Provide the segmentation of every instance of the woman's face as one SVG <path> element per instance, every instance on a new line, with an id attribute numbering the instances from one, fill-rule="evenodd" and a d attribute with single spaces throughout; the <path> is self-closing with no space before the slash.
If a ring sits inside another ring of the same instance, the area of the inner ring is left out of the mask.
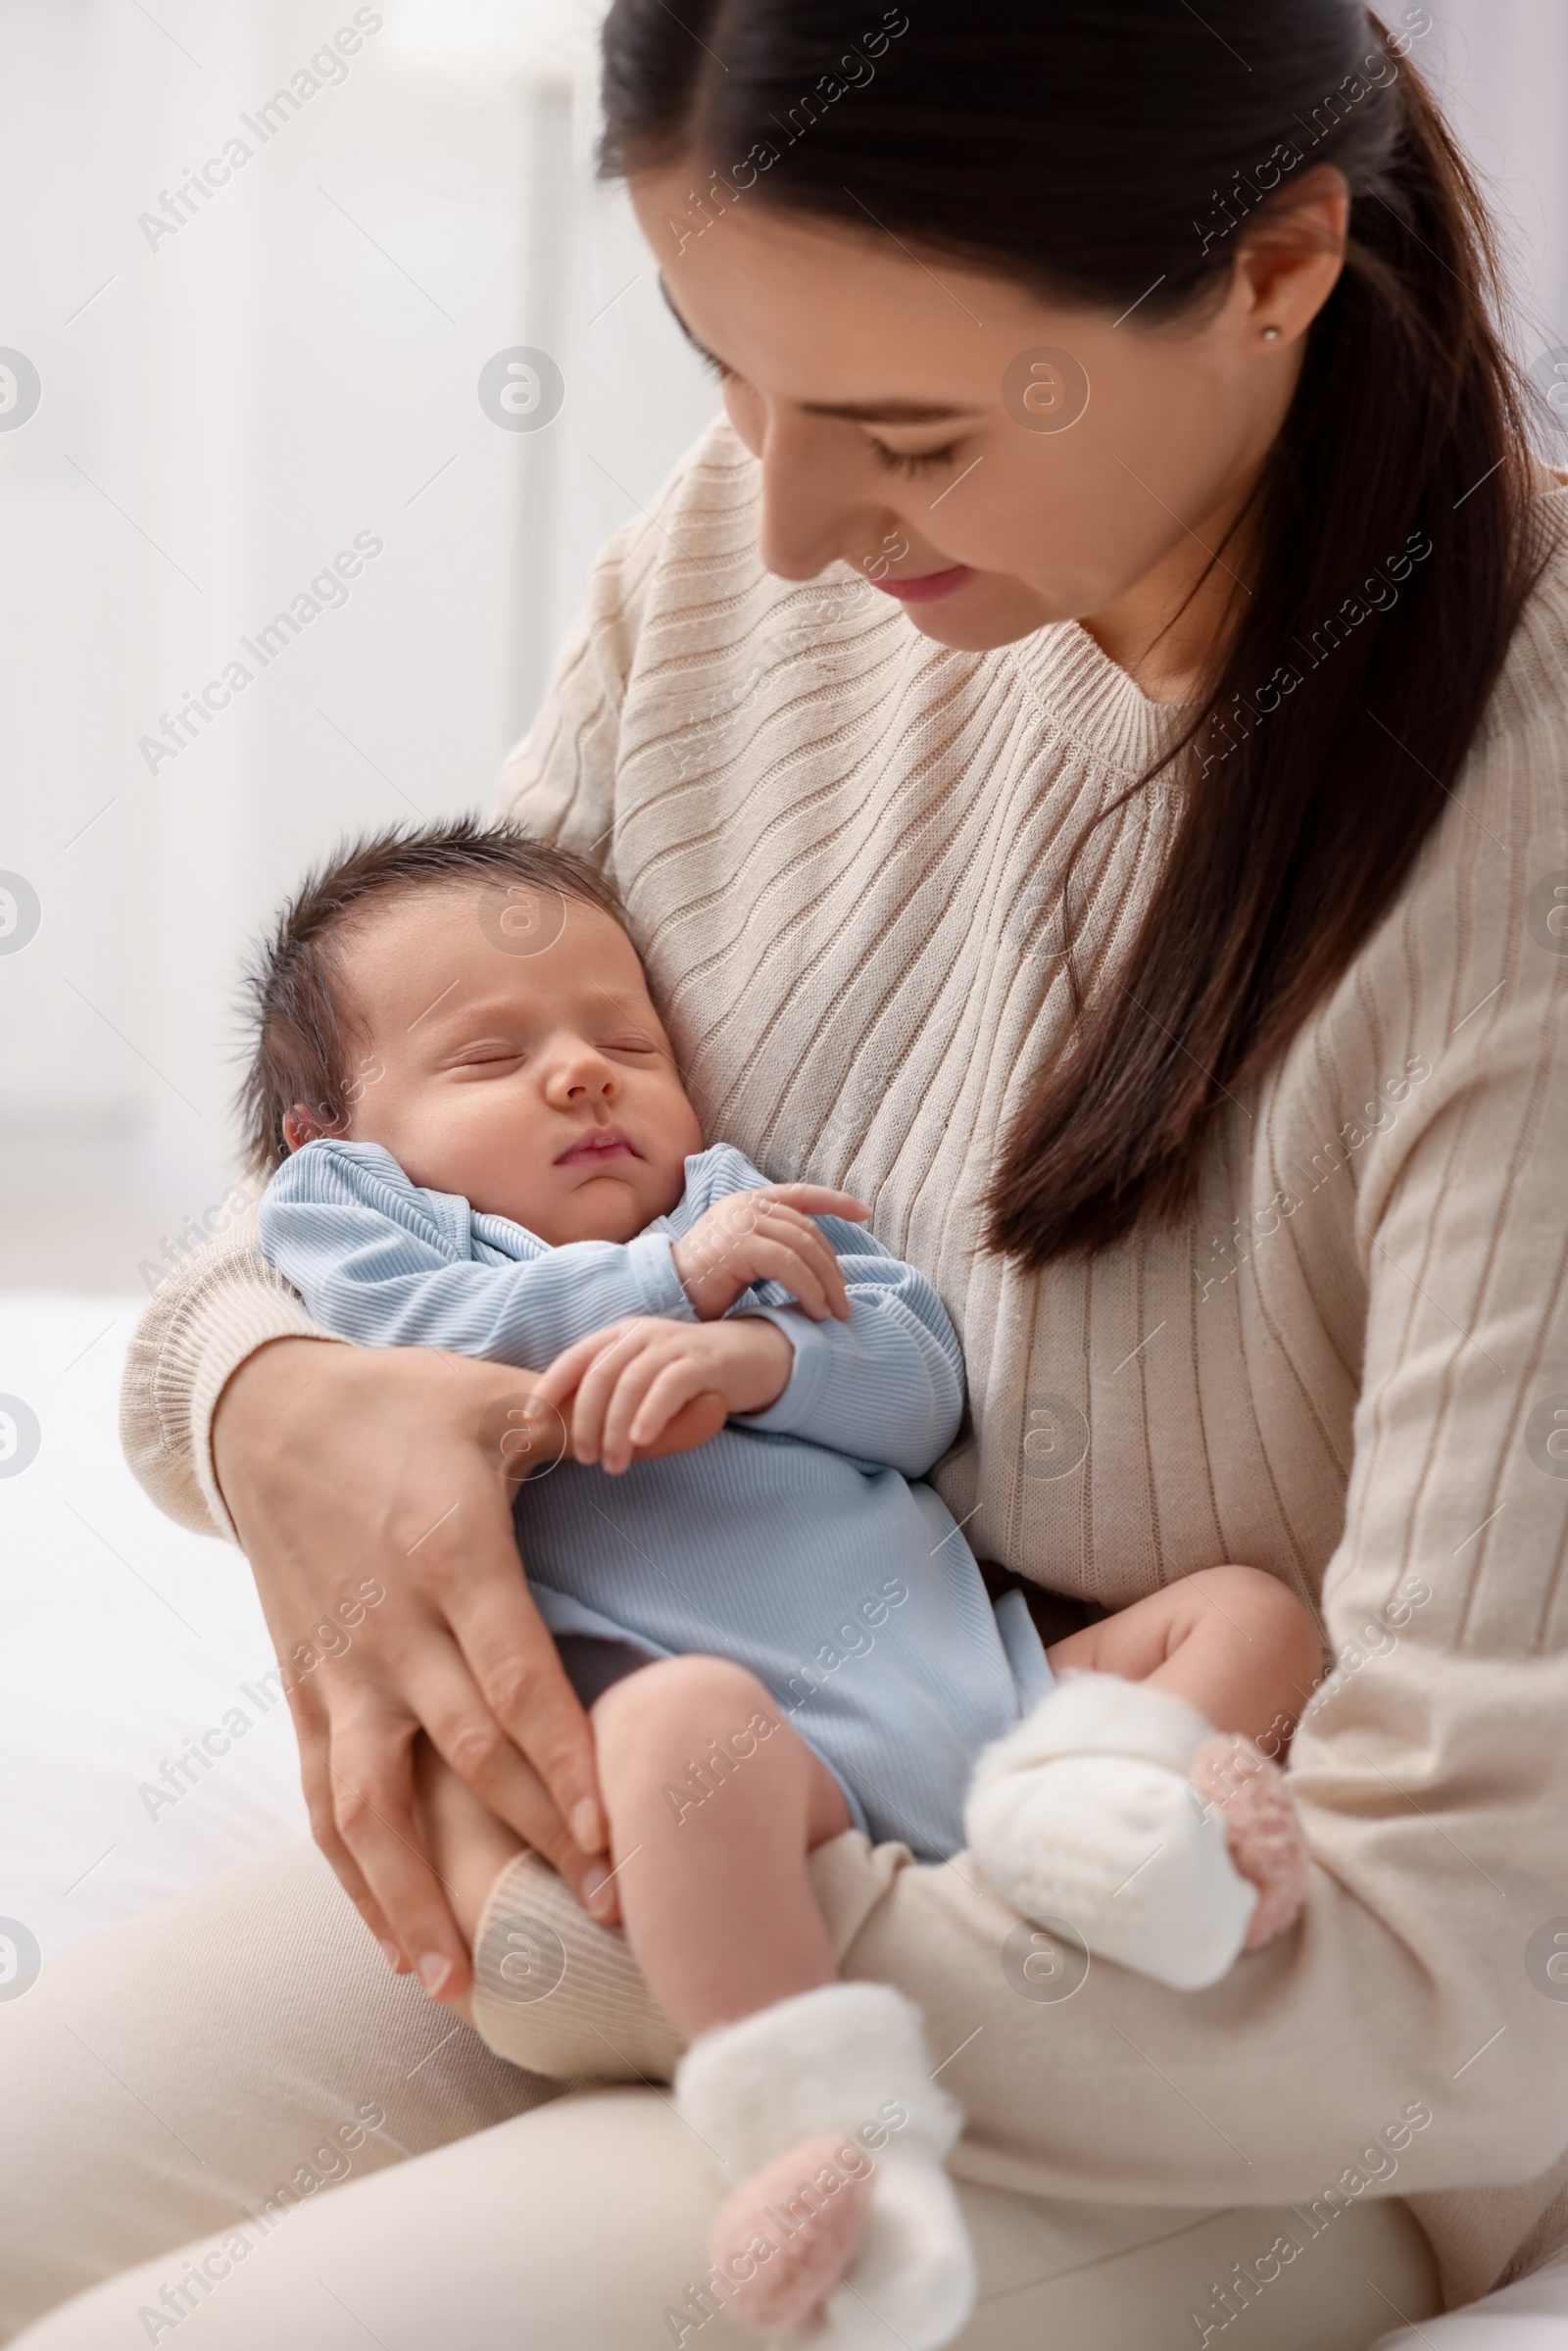
<path id="1" fill-rule="evenodd" d="M 1133 672 L 1184 600 L 1228 527 L 1283 420 L 1299 370 L 1303 332 L 1337 276 L 1346 212 L 1343 179 L 1328 170 L 1299 184 L 1289 226 L 1244 248 L 1221 300 L 1173 324 L 1048 302 L 1017 284 L 913 249 L 891 233 L 861 235 L 741 196 L 702 228 L 689 168 L 637 176 L 630 192 L 671 305 L 690 336 L 723 367 L 723 401 L 739 436 L 761 463 L 760 556 L 775 575 L 806 580 L 841 559 L 902 602 L 920 632 L 955 649 L 991 649 L 1066 618 L 1081 618 Z M 1140 682 L 1181 688 L 1246 565 L 1241 548 L 1225 549 L 1219 569 L 1162 643 Z"/>

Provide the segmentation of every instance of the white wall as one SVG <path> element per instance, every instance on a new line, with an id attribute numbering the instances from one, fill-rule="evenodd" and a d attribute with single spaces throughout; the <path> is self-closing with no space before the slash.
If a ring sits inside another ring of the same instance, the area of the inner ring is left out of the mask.
<path id="1" fill-rule="evenodd" d="M 44 903 L 38 938 L 0 967 L 0 1279 L 118 1286 L 229 1181 L 236 976 L 245 944 L 309 859 L 349 829 L 488 803 L 502 753 L 531 713 L 596 548 L 650 493 L 716 405 L 716 394 L 665 314 L 622 195 L 591 184 L 593 0 L 376 0 L 381 29 L 264 145 L 240 124 L 355 16 L 348 0 L 0 0 L 0 344 L 27 353 L 43 378 L 38 414 L 0 439 L 0 867 L 26 874 Z M 1465 136 L 1513 227 L 1525 358 L 1568 337 L 1568 11 L 1541 0 L 1433 0 L 1437 24 L 1413 55 L 1441 76 Z M 362 531 L 383 541 L 340 610 L 325 612 L 188 747 L 151 772 L 136 744 Z M 566 376 L 565 406 L 542 432 L 504 432 L 481 412 L 475 385 L 486 359 L 514 344 L 548 349 Z M 151 242 L 137 219 L 238 130 L 256 152 L 193 220 Z"/>
<path id="2" fill-rule="evenodd" d="M 1434 35 L 1414 45 L 1411 56 L 1437 80 L 1446 108 L 1485 184 L 1508 244 L 1512 278 L 1519 300 L 1517 346 L 1527 365 L 1545 347 L 1568 343 L 1568 10 L 1557 0 L 1425 0 L 1436 22 Z"/>
<path id="3" fill-rule="evenodd" d="M 347 70 L 262 142 L 250 120 L 354 15 L 353 0 L 163 0 L 148 15 L 122 0 L 0 0 L 0 197 L 13 229 L 0 260 L 0 344 L 24 351 L 43 378 L 37 415 L 0 439 L 7 560 L 0 572 L 0 867 L 24 873 L 44 905 L 39 936 L 0 965 L 0 1279 L 130 1279 L 150 1247 L 222 1194 L 230 1166 L 236 975 L 246 943 L 311 859 L 348 829 L 489 804 L 501 756 L 532 711 L 595 549 L 653 490 L 714 408 L 715 395 L 660 305 L 622 196 L 591 185 L 589 87 L 563 75 L 582 36 L 555 0 L 482 6 L 388 0 Z M 504 432 L 481 411 L 475 384 L 491 354 L 515 344 L 547 348 L 564 370 L 566 404 L 544 432 Z M 383 544 L 346 593 L 265 668 L 241 647 L 362 532 Z M 137 743 L 238 655 L 255 677 L 177 757 L 143 756 Z M 137 218 L 237 133 L 254 153 L 175 233 L 142 227 Z M 76 1237 L 108 1190 L 112 1242 Z"/>

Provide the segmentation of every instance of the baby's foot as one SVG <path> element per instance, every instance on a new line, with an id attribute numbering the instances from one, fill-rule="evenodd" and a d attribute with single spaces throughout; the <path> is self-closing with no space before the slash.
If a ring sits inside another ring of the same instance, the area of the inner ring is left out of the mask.
<path id="1" fill-rule="evenodd" d="M 937 2351 L 960 2330 L 974 2303 L 973 2252 L 943 2160 L 960 2126 L 956 2105 L 933 2083 L 918 2012 L 890 1986 L 858 1983 L 826 1984 L 699 2037 L 680 2062 L 675 2083 L 677 2111 L 742 2184 L 719 2210 L 710 2241 L 717 2290 L 742 2324 L 813 2351 L 886 2351 L 890 2338 L 914 2351 Z"/>
<path id="2" fill-rule="evenodd" d="M 1216 1734 L 1199 1750 L 1189 1768 L 1191 1780 L 1203 1797 L 1218 1808 L 1225 1827 L 1227 1849 L 1238 1872 L 1257 1888 L 1258 1899 L 1244 1939 L 1244 1950 L 1257 1949 L 1287 1930 L 1298 1915 L 1306 1891 L 1307 1856 L 1300 1822 L 1282 1770 L 1242 1734 Z"/>
<path id="3" fill-rule="evenodd" d="M 1084 1674 L 1065 1679 L 1017 1728 L 983 1752 L 964 1814 L 971 1851 L 998 1888 L 1027 1917 L 1063 1922 L 1078 1931 L 1089 1949 L 1179 1988 L 1199 1988 L 1219 1981 L 1246 1945 L 1260 1899 L 1255 1871 L 1237 1868 L 1227 1837 L 1227 1804 L 1205 1801 L 1189 1775 L 1200 1751 L 1216 1743 L 1211 1727 L 1197 1711 L 1168 1692 L 1111 1676 Z"/>
<path id="4" fill-rule="evenodd" d="M 721 2277 L 740 2280 L 728 2306 L 733 2317 L 760 2334 L 774 2335 L 804 2323 L 825 2303 L 855 2260 L 871 2215 L 871 2170 L 861 2149 L 847 2150 L 842 2131 L 825 2131 L 798 2141 L 746 2181 L 721 2206 L 709 2234 L 709 2259 Z M 762 2244 L 771 2249 L 759 2259 Z"/>

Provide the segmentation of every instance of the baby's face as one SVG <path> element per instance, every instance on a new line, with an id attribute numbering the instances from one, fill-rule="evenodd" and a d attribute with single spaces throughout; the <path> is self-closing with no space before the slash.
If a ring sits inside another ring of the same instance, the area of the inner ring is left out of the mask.
<path id="1" fill-rule="evenodd" d="M 387 1148 L 416 1186 L 463 1195 L 479 1210 L 509 1216 L 553 1246 L 585 1239 L 625 1242 L 680 1200 L 686 1157 L 703 1144 L 635 952 L 619 924 L 596 906 L 519 884 L 452 882 L 399 894 L 371 907 L 342 942 L 341 970 L 349 1024 L 365 1033 L 369 1048 L 347 1134 Z"/>

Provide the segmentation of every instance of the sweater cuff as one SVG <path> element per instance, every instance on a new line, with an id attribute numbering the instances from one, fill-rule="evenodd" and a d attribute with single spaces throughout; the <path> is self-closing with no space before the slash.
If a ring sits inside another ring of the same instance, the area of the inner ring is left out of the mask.
<path id="1" fill-rule="evenodd" d="M 210 1245 L 156 1295 L 130 1344 L 122 1397 L 121 1437 L 127 1463 L 155 1503 L 185 1527 L 240 1543 L 218 1484 L 212 1453 L 212 1423 L 220 1399 L 232 1374 L 257 1350 L 276 1339 L 303 1337 L 342 1345 L 314 1322 L 297 1294 L 249 1246 L 254 1210 L 235 1233 Z"/>
<path id="2" fill-rule="evenodd" d="M 795 1353 L 791 1373 L 782 1394 L 771 1405 L 757 1413 L 731 1415 L 736 1425 L 777 1434 L 794 1435 L 809 1433 L 812 1417 L 826 1383 L 830 1365 L 830 1325 L 812 1320 L 797 1307 L 745 1306 L 744 1315 L 771 1321 L 787 1337 Z"/>
<path id="3" fill-rule="evenodd" d="M 625 1245 L 628 1267 L 642 1302 L 637 1310 L 650 1315 L 692 1322 L 698 1319 L 674 1265 L 671 1241 L 667 1235 L 643 1233 Z"/>
<path id="4" fill-rule="evenodd" d="M 232 1293 L 209 1323 L 208 1343 L 193 1379 L 190 1405 L 190 1432 L 195 1477 L 217 1534 L 243 1549 L 218 1482 L 212 1447 L 213 1420 L 227 1382 L 251 1356 L 273 1340 L 304 1337 L 331 1345 L 348 1344 L 336 1335 L 318 1329 L 305 1312 L 278 1311 L 276 1300 L 258 1292 Z"/>

